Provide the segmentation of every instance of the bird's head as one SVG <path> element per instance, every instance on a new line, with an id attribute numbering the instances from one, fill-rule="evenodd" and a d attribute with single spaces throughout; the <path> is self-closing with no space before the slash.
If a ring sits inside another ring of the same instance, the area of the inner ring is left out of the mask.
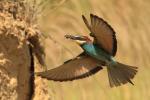
<path id="1" fill-rule="evenodd" d="M 78 35 L 65 35 L 65 38 L 70 39 L 75 41 L 80 45 L 84 44 L 85 43 L 92 43 L 92 41 L 88 36 Z"/>

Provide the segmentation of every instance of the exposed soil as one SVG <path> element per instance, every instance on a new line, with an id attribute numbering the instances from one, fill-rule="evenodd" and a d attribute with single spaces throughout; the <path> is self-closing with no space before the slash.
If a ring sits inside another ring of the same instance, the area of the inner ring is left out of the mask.
<path id="1" fill-rule="evenodd" d="M 33 54 L 38 55 L 39 59 L 40 59 L 39 51 L 35 51 L 35 53 L 32 52 L 34 51 L 31 51 L 34 47 L 39 48 L 39 47 L 36 42 L 31 40 L 39 40 L 32 37 L 37 37 L 37 32 L 33 31 L 35 30 L 31 25 L 30 21 L 26 19 L 28 18 L 27 17 L 25 13 L 25 6 L 24 2 L 18 0 L 17 2 L 6 0 L 4 0 L 0 1 L 0 2 L 0 100 L 31 100 L 32 98 L 35 100 L 39 100 L 47 98 L 46 99 L 46 100 L 50 99 L 48 92 L 46 81 L 47 80 L 42 80 L 39 78 L 35 78 L 35 80 L 33 75 L 34 67 L 34 63 L 38 66 L 39 66 L 33 58 L 35 58 Z M 36 94 L 34 94 L 34 91 L 36 91 Z M 31 41 L 33 44 L 29 43 Z M 32 48 L 29 47 L 33 46 L 32 47 Z"/>

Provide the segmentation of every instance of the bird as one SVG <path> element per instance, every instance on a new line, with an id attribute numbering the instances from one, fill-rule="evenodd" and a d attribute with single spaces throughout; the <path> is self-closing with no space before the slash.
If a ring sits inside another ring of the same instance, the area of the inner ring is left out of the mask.
<path id="1" fill-rule="evenodd" d="M 43 72 L 36 72 L 36 75 L 40 76 L 49 80 L 64 82 L 65 81 L 70 81 L 84 78 L 92 75 L 98 72 L 104 68 L 102 67 L 106 67 L 107 69 L 108 76 L 110 87 L 115 87 L 120 86 L 127 83 L 131 83 L 133 86 L 134 84 L 131 80 L 134 78 L 137 73 L 137 67 L 124 64 L 119 62 L 115 60 L 115 56 L 117 51 L 117 44 L 116 33 L 112 27 L 103 19 L 94 14 L 90 14 L 91 23 L 90 21 L 90 24 L 84 15 L 82 15 L 82 17 L 83 21 L 88 29 L 90 31 L 89 36 L 81 35 L 74 35 L 66 34 L 64 38 L 72 40 L 76 42 L 80 45 L 84 52 L 80 54 L 75 58 L 64 62 L 64 64 L 57 67 Z M 91 38 L 89 37 L 93 37 L 93 41 Z"/>

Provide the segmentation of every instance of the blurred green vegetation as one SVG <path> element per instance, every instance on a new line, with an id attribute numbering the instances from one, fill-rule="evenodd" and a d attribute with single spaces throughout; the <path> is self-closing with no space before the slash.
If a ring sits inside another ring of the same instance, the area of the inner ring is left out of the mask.
<path id="1" fill-rule="evenodd" d="M 81 52 L 80 48 L 76 49 L 77 45 L 70 41 L 64 39 L 63 35 L 68 33 L 73 34 L 86 34 L 90 33 L 84 24 L 81 17 L 82 14 L 89 18 L 90 13 L 96 14 L 104 19 L 113 27 L 116 32 L 118 43 L 118 51 L 116 57 L 118 61 L 131 65 L 138 66 L 138 73 L 134 79 L 135 86 L 128 84 L 123 86 L 115 88 L 110 88 L 108 81 L 107 73 L 106 68 L 102 71 L 91 77 L 80 80 L 69 82 L 61 82 L 63 83 L 57 82 L 49 81 L 49 90 L 53 94 L 50 94 L 53 100 L 149 100 L 150 98 L 150 48 L 150 27 L 149 29 L 150 23 L 150 0 L 45 0 L 44 7 L 45 7 L 40 14 L 40 17 L 38 21 L 41 29 L 43 32 L 50 39 L 51 43 L 48 42 L 46 43 L 52 46 L 47 47 L 47 52 L 51 55 L 51 59 L 47 60 L 51 66 L 49 67 L 55 67 L 61 64 L 66 60 L 72 58 L 71 54 L 76 55 Z M 69 51 L 65 48 L 69 48 Z M 71 50 L 70 48 L 75 48 Z"/>

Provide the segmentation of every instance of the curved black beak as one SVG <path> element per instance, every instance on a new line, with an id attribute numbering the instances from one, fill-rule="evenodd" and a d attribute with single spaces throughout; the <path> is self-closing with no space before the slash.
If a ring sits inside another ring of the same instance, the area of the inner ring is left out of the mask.
<path id="1" fill-rule="evenodd" d="M 85 36 L 79 35 L 65 35 L 65 38 L 75 40 L 85 41 L 85 39 L 86 41 Z"/>

